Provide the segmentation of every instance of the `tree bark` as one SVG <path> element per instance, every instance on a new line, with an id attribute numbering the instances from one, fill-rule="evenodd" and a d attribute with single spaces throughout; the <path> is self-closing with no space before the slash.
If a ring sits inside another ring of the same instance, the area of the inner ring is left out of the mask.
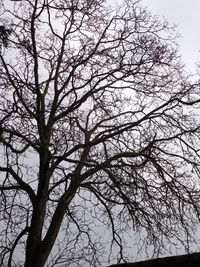
<path id="1" fill-rule="evenodd" d="M 41 252 L 42 236 L 42 232 L 44 225 L 44 221 L 46 209 L 46 203 L 48 199 L 49 179 L 50 179 L 49 168 L 48 150 L 44 148 L 42 149 L 41 147 L 40 156 L 40 164 L 39 177 L 39 181 L 36 199 L 33 206 L 33 213 L 28 237 L 26 247 L 26 254 L 25 267 L 40 267 L 44 266 L 45 263 L 43 259 L 44 258 Z"/>
<path id="2" fill-rule="evenodd" d="M 46 235 L 42 241 L 41 238 L 41 234 L 42 228 L 40 229 L 41 222 L 43 226 L 42 220 L 38 225 L 37 222 L 37 218 L 33 224 L 33 227 L 35 224 L 36 228 L 32 227 L 33 232 L 30 232 L 27 242 L 26 256 L 25 267 L 44 267 L 53 246 L 56 240 L 65 212 L 67 207 L 70 203 L 74 196 L 76 192 L 76 186 L 72 185 L 71 185 L 68 190 L 61 198 L 54 213 L 53 217 Z M 36 232 L 34 232 L 34 229 L 36 229 Z M 34 220 L 34 216 L 33 218 L 32 222 Z M 39 220 L 42 218 L 38 218 Z"/>

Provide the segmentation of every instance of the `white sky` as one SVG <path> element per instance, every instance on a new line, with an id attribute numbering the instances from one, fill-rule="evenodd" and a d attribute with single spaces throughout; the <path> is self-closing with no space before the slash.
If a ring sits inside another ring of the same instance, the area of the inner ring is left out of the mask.
<path id="1" fill-rule="evenodd" d="M 178 32 L 180 33 L 181 37 L 179 41 L 180 47 L 180 51 L 182 55 L 183 59 L 188 71 L 195 72 L 196 68 L 195 62 L 196 63 L 200 62 L 200 0 L 142 0 L 141 3 L 145 6 L 154 14 L 161 16 L 162 19 L 163 15 L 170 23 L 174 23 L 178 25 Z"/>

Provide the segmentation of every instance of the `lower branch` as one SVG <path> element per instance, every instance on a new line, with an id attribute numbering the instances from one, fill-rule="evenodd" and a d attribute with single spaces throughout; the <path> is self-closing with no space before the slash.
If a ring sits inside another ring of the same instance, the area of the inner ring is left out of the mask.
<path id="1" fill-rule="evenodd" d="M 10 254 L 8 261 L 8 267 L 11 267 L 12 258 L 15 248 L 17 245 L 19 241 L 22 237 L 24 235 L 29 231 L 29 227 L 27 227 L 23 230 L 22 231 L 18 236 L 15 241 L 11 249 Z"/>

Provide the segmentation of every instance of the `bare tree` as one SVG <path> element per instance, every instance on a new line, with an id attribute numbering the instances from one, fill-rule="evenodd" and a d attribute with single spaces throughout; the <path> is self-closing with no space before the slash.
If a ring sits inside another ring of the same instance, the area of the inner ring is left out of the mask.
<path id="1" fill-rule="evenodd" d="M 122 7 L 112 10 L 107 7 L 104 0 L 26 0 L 14 3 L 5 3 L 1 0 L 1 24 L 13 32 L 6 35 L 7 48 L 1 47 L 0 88 L 0 134 L 1 146 L 0 177 L 1 266 L 23 266 L 30 267 L 55 266 L 97 266 L 104 244 L 98 233 L 102 235 L 101 229 L 110 229 L 111 235 L 105 238 L 109 258 L 116 257 L 116 262 L 127 261 L 122 233 L 130 230 L 142 233 L 142 242 L 153 244 L 156 252 L 164 251 L 164 240 L 172 242 L 177 239 L 187 247 L 190 240 L 194 224 L 198 222 L 199 208 L 199 124 L 196 110 L 199 106 L 198 85 L 190 84 L 184 72 L 177 53 L 173 30 L 166 22 L 160 23 L 157 18 L 153 17 L 136 1 L 125 1 Z"/>

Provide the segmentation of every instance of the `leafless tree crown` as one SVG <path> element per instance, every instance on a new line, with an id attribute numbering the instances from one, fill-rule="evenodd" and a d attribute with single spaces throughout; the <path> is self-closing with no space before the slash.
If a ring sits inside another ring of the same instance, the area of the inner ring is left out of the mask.
<path id="1" fill-rule="evenodd" d="M 198 84 L 191 84 L 183 69 L 176 47 L 174 30 L 166 22 L 162 23 L 152 16 L 136 1 L 125 1 L 121 7 L 109 8 L 105 0 L 26 0 L 13 3 L 1 0 L 0 57 L 0 154 L 0 227 L 1 231 L 0 248 L 0 265 L 33 267 L 52 266 L 98 266 L 102 254 L 119 262 L 127 259 L 123 234 L 131 231 L 140 233 L 140 240 L 145 245 L 153 245 L 156 253 L 164 252 L 166 242 L 175 242 L 178 238 L 187 249 L 192 236 L 193 223 L 198 222 L 199 210 L 199 122 L 197 110 L 199 106 Z M 111 234 L 103 236 L 105 230 Z"/>

